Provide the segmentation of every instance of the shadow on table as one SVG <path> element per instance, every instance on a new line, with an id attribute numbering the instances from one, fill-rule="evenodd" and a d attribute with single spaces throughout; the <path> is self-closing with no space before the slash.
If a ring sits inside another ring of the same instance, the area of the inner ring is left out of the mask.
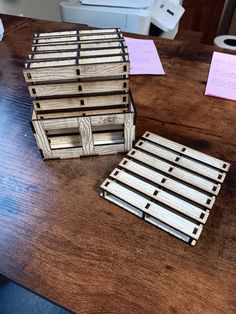
<path id="1" fill-rule="evenodd" d="M 51 302 L 42 298 L 35 294 L 14 283 L 6 278 L 0 275 L 0 313 L 9 314 L 20 314 L 18 313 L 30 314 L 34 313 L 35 314 L 69 314 L 72 313 Z"/>

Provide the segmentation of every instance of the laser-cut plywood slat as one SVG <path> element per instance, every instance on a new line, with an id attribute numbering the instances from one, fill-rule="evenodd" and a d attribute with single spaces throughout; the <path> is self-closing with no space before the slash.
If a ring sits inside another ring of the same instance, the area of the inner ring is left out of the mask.
<path id="1" fill-rule="evenodd" d="M 81 109 L 84 110 L 104 108 L 116 108 L 123 107 L 128 108 L 129 101 L 129 97 L 125 95 L 121 94 L 114 94 L 116 95 L 88 96 L 79 96 L 66 98 L 40 99 L 33 101 L 34 111 L 49 111 L 64 110 L 68 109 L 75 110 Z"/>
<path id="2" fill-rule="evenodd" d="M 86 51 L 104 49 L 110 49 L 124 47 L 124 42 L 123 38 L 118 40 L 108 40 L 100 42 L 101 41 L 89 42 L 77 42 L 55 43 L 44 45 L 38 45 L 33 44 L 32 47 L 32 52 L 35 53 L 39 53 L 65 51 L 72 51 L 80 49 L 81 52 L 85 50 Z"/>
<path id="3" fill-rule="evenodd" d="M 23 71 L 25 79 L 29 84 L 29 91 L 33 99 L 32 127 L 39 148 L 44 159 L 77 157 L 87 155 L 105 154 L 123 152 L 131 149 L 135 135 L 135 108 L 129 90 L 129 75 L 130 67 L 127 48 L 119 29 L 104 29 L 100 30 L 68 31 L 35 34 L 32 50 L 25 65 L 26 69 Z"/>
<path id="4" fill-rule="evenodd" d="M 31 96 L 34 97 L 60 96 L 88 94 L 111 93 L 128 93 L 128 80 L 108 80 L 106 81 L 91 81 L 85 82 L 65 83 L 47 84 L 35 85 L 29 86 L 29 91 Z"/>
<path id="5" fill-rule="evenodd" d="M 120 163 L 118 167 L 113 170 L 108 179 L 105 180 L 101 186 L 102 191 L 101 196 L 149 222 L 185 241 L 193 245 L 195 245 L 207 220 L 210 211 L 215 201 L 230 165 L 229 163 L 223 161 L 161 137 L 150 132 L 146 132 L 141 139 L 137 142 L 135 146 Z"/>

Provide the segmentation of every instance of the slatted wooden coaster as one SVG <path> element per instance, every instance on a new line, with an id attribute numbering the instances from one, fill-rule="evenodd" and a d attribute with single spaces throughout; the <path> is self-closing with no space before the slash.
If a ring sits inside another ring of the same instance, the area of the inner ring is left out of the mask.
<path id="1" fill-rule="evenodd" d="M 127 48 L 122 34 L 119 29 L 103 29 L 101 30 L 67 31 L 35 34 L 32 50 L 26 63 L 24 73 L 25 79 L 29 84 L 29 92 L 34 99 L 33 103 L 32 124 L 37 143 L 44 159 L 78 157 L 80 156 L 123 152 L 130 150 L 135 136 L 135 111 L 134 104 L 129 91 L 129 75 L 130 67 Z"/>
<path id="2" fill-rule="evenodd" d="M 187 242 L 192 245 L 195 245 L 207 220 L 210 211 L 218 194 L 227 172 L 229 170 L 230 164 L 159 136 L 150 132 L 146 132 L 141 139 L 137 142 L 135 146 L 112 172 L 109 177 L 105 180 L 101 186 L 102 191 L 101 196 L 156 226 Z"/>

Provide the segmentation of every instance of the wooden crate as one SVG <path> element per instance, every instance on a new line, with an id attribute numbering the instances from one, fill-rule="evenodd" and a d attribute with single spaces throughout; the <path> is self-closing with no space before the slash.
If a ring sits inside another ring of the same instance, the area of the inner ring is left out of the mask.
<path id="1" fill-rule="evenodd" d="M 96 107 L 92 110 L 60 112 L 42 111 L 33 110 L 32 119 L 31 123 L 38 146 L 44 159 L 61 158 L 70 158 L 91 155 L 97 155 L 112 154 L 129 151 L 132 147 L 135 136 L 135 111 L 131 97 L 125 96 L 129 101 L 127 108 L 123 107 L 112 109 L 110 106 L 109 109 L 99 109 Z M 82 99 L 84 102 L 84 106 L 86 106 L 88 97 L 81 99 L 77 98 L 79 106 Z M 119 95 L 123 101 L 124 95 Z M 91 107 L 96 105 L 92 102 Z M 108 96 L 109 100 L 112 97 Z"/>
<path id="2" fill-rule="evenodd" d="M 101 186 L 102 192 L 102 197 L 116 204 L 130 212 L 183 240 L 194 246 L 200 235 L 215 201 L 230 165 L 229 163 L 223 161 L 161 137 L 150 132 L 146 132 L 141 139 L 137 142 L 135 146 L 112 172 L 109 178 L 106 179 Z"/>
<path id="3" fill-rule="evenodd" d="M 30 95 L 34 98 L 33 102 L 32 125 L 36 140 L 44 159 L 78 157 L 80 156 L 124 152 L 130 150 L 135 136 L 135 109 L 129 89 L 129 75 L 130 67 L 127 47 L 119 29 L 105 29 L 101 30 L 67 31 L 48 33 L 41 33 L 35 34 L 32 50 L 25 65 L 26 69 L 23 71 L 25 79 L 29 84 Z"/>

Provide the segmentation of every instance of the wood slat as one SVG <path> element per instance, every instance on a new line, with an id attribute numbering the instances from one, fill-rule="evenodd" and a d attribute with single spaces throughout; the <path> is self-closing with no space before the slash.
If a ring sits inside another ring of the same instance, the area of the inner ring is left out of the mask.
<path id="1" fill-rule="evenodd" d="M 32 50 L 34 53 L 39 52 L 47 52 L 56 51 L 54 52 L 69 50 L 73 50 L 86 49 L 84 50 L 93 49 L 101 49 L 110 48 L 123 47 L 124 45 L 124 41 L 122 40 L 118 40 L 120 41 L 107 41 L 99 42 L 75 43 L 54 44 L 50 45 L 34 45 L 32 46 Z"/>
<path id="2" fill-rule="evenodd" d="M 35 33 L 34 36 L 36 38 L 48 37 L 67 36 L 79 35 L 90 34 L 97 34 L 116 33 L 120 33 L 120 29 L 118 28 L 109 28 L 105 29 L 95 29 L 79 30 L 65 31 L 51 32 L 47 32 Z"/>
<path id="3" fill-rule="evenodd" d="M 173 163 L 177 165 L 195 172 L 199 174 L 207 177 L 221 183 L 224 179 L 226 174 L 222 172 L 212 168 L 205 164 L 201 163 L 196 160 L 190 159 L 180 155 L 178 153 L 171 151 L 168 149 L 160 147 L 155 145 L 150 142 L 140 140 L 140 141 L 137 142 L 136 147 L 138 147 L 145 151 L 146 151 Z"/>
<path id="4" fill-rule="evenodd" d="M 86 94 L 112 92 L 122 92 L 120 91 L 128 92 L 128 88 L 129 80 L 110 80 L 106 81 L 92 81 L 88 82 L 68 83 L 57 83 L 28 86 L 31 97 L 39 97 L 67 95 Z"/>
<path id="5" fill-rule="evenodd" d="M 123 108 L 105 109 L 99 109 L 99 108 L 96 110 L 77 111 L 61 112 L 43 113 L 38 113 L 37 116 L 38 119 L 60 118 L 73 117 L 77 117 L 95 115 L 105 114 L 120 113 L 127 112 L 128 110 L 127 108 Z"/>
<path id="6" fill-rule="evenodd" d="M 78 147 L 74 148 L 58 149 L 52 150 L 53 156 L 53 158 L 65 159 L 70 158 L 77 158 L 81 156 L 83 156 L 83 151 L 82 147 Z M 47 159 L 46 157 L 45 159 Z"/>
<path id="7" fill-rule="evenodd" d="M 36 33 L 34 35 L 35 38 L 40 37 L 45 37 L 56 36 L 60 36 L 64 35 L 62 36 L 72 35 L 76 35 L 78 31 L 77 30 L 74 30 L 70 31 L 64 31 L 52 32 Z"/>
<path id="8" fill-rule="evenodd" d="M 117 47 L 119 48 L 106 49 L 102 49 L 90 50 L 92 49 L 86 50 L 79 50 L 63 51 L 65 50 L 54 52 L 34 53 L 30 53 L 29 56 L 30 61 L 37 60 L 55 59 L 72 58 L 89 57 L 96 56 L 115 55 L 119 55 L 128 54 L 128 50 L 127 47 Z"/>
<path id="9" fill-rule="evenodd" d="M 146 132 L 143 136 L 143 138 L 147 139 L 156 143 L 162 145 L 189 157 L 193 158 L 209 165 L 215 167 L 224 171 L 228 171 L 230 166 L 230 164 L 226 162 L 216 158 L 200 152 L 190 148 L 177 143 L 164 138 L 158 135 L 154 134 L 150 132 Z"/>
<path id="10" fill-rule="evenodd" d="M 52 156 L 50 157 L 47 156 L 43 159 L 60 158 L 58 159 L 77 158 L 83 156 L 84 154 L 82 147 L 76 147 L 74 148 L 56 149 L 52 150 Z M 97 155 L 104 155 L 115 154 L 124 152 L 124 144 L 114 144 L 112 145 L 104 145 L 94 146 L 94 154 Z"/>
<path id="11" fill-rule="evenodd" d="M 33 43 L 38 45 L 45 44 L 57 43 L 66 42 L 72 42 L 77 41 L 84 42 L 102 41 L 107 40 L 118 40 L 124 37 L 122 36 L 124 35 L 115 33 L 113 34 L 94 34 L 88 35 L 84 34 L 79 36 L 68 36 L 56 37 L 38 38 L 33 40 Z"/>
<path id="12" fill-rule="evenodd" d="M 123 143 L 119 144 L 103 145 L 101 145 L 95 146 L 95 153 L 99 155 L 103 155 L 114 154 L 121 153 L 126 151 Z"/>
<path id="13" fill-rule="evenodd" d="M 120 33 L 120 28 L 104 28 L 100 29 L 95 29 L 79 30 L 79 32 L 78 30 L 79 34 L 92 34 L 90 33 L 94 34 L 107 33 Z"/>
<path id="14" fill-rule="evenodd" d="M 64 43 L 60 44 L 44 45 L 32 45 L 32 51 L 33 53 L 44 52 L 44 53 L 49 52 L 53 52 L 73 50 L 79 50 L 80 45 L 79 44 L 79 43 Z"/>
<path id="15" fill-rule="evenodd" d="M 33 46 L 32 44 L 33 49 L 33 51 L 35 47 L 43 47 L 61 45 L 77 45 L 78 48 L 76 49 L 83 48 L 84 48 L 84 45 L 91 44 L 91 45 L 96 44 L 108 43 L 113 42 L 119 42 L 123 43 L 125 42 L 123 38 L 107 38 L 109 39 L 91 40 L 85 40 L 79 41 L 81 40 L 71 41 L 56 42 L 42 43 L 38 44 L 37 41 L 37 40 L 33 42 Z"/>
<path id="16" fill-rule="evenodd" d="M 129 62 L 112 62 L 110 63 L 103 63 L 80 65 L 74 65 L 62 67 L 54 67 L 31 69 L 27 69 L 23 70 L 24 75 L 26 82 L 40 82 L 55 81 L 59 81 L 73 79 L 82 79 L 96 77 L 113 77 L 117 76 L 121 77 L 129 74 L 130 66 Z"/>
<path id="17" fill-rule="evenodd" d="M 128 106 L 129 102 L 129 97 L 127 93 L 127 95 L 121 94 L 115 95 L 109 95 L 97 96 L 83 97 L 57 98 L 43 100 L 39 100 L 33 101 L 34 109 L 36 112 L 39 111 L 64 110 L 62 109 L 82 109 L 86 110 L 86 109 L 103 107 L 114 106 Z"/>
<path id="18" fill-rule="evenodd" d="M 77 65 L 100 64 L 118 62 L 124 63 L 122 62 L 128 61 L 128 55 L 122 54 L 118 55 L 112 56 L 102 56 L 86 58 L 80 58 L 82 59 L 77 58 L 59 59 L 58 59 L 51 61 L 42 60 L 36 61 L 33 59 L 27 61 L 26 66 L 27 69 L 33 69 L 57 67 L 66 66 Z"/>

